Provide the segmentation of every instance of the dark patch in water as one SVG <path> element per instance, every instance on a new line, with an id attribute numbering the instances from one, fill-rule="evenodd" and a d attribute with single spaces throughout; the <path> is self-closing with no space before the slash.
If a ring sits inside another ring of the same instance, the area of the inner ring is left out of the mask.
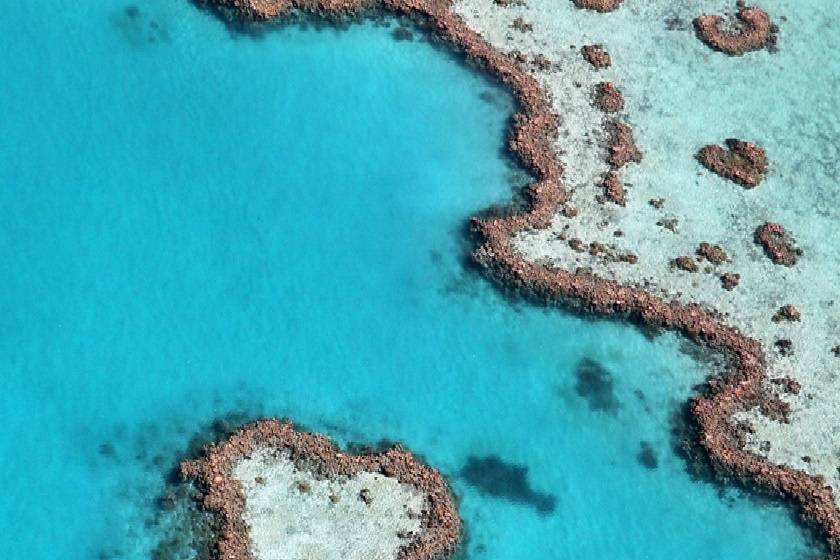
<path id="1" fill-rule="evenodd" d="M 644 393 L 641 389 L 635 389 L 634 394 L 642 405 L 644 411 L 648 414 L 653 414 L 647 401 L 646 395 Z"/>
<path id="2" fill-rule="evenodd" d="M 412 31 L 408 28 L 401 25 L 393 31 L 393 36 L 395 40 L 400 41 L 410 41 L 414 39 Z"/>
<path id="3" fill-rule="evenodd" d="M 162 43 L 167 44 L 171 42 L 171 38 L 168 27 L 151 18 L 132 3 L 124 7 L 118 14 L 113 15 L 110 19 L 111 24 L 122 34 L 124 38 L 132 47 L 139 48 L 149 44 Z"/>
<path id="4" fill-rule="evenodd" d="M 532 507 L 541 515 L 551 514 L 556 508 L 557 497 L 553 495 L 536 491 L 529 484 L 527 467 L 505 463 L 499 457 L 491 455 L 484 457 L 470 456 L 460 472 L 460 476 L 469 484 L 475 487 L 482 493 Z"/>
<path id="5" fill-rule="evenodd" d="M 645 323 L 641 323 L 636 325 L 640 332 L 649 340 L 654 341 L 665 332 L 661 326 L 650 324 Z"/>
<path id="6" fill-rule="evenodd" d="M 100 455 L 104 457 L 111 458 L 115 457 L 115 448 L 113 444 L 109 442 L 104 443 L 100 444 L 98 450 Z"/>
<path id="7" fill-rule="evenodd" d="M 637 457 L 638 462 L 647 469 L 654 470 L 658 468 L 658 458 L 656 453 L 652 446 L 649 442 L 643 441 L 640 444 L 640 448 Z"/>
<path id="8" fill-rule="evenodd" d="M 688 29 L 688 25 L 686 21 L 681 17 L 677 15 L 673 15 L 666 17 L 665 22 L 666 29 L 670 31 L 684 31 Z"/>
<path id="9" fill-rule="evenodd" d="M 619 404 L 614 394 L 614 384 L 611 373 L 601 363 L 589 358 L 583 358 L 578 364 L 575 371 L 576 381 L 575 389 L 578 395 L 586 399 L 591 410 L 614 413 L 619 409 Z"/>
<path id="10" fill-rule="evenodd" d="M 124 9 L 124 13 L 128 19 L 135 20 L 139 18 L 141 14 L 139 8 L 134 5 L 127 5 Z"/>

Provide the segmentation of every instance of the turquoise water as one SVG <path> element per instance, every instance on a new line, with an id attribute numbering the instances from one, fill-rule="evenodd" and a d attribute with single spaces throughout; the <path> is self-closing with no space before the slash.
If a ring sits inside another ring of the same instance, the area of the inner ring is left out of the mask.
<path id="1" fill-rule="evenodd" d="M 342 31 L 287 28 L 260 38 L 234 37 L 219 21 L 184 2 L 152 1 L 127 11 L 123 2 L 53 0 L 49 13 L 26 2 L 8 5 L 0 27 L 0 123 L 0 310 L 0 366 L 2 373 L 0 451 L 0 511 L 7 558 L 147 558 L 162 536 L 153 519 L 167 472 L 195 432 L 225 413 L 287 415 L 342 442 L 400 439 L 451 478 L 469 531 L 468 558 L 807 558 L 810 545 L 786 510 L 692 480 L 672 448 L 670 418 L 709 368 L 681 352 L 678 340 L 665 335 L 652 342 L 631 328 L 507 302 L 484 280 L 465 269 L 465 220 L 478 209 L 509 198 L 512 184 L 523 178 L 500 158 L 511 101 L 501 91 L 424 42 L 395 42 L 390 30 L 367 23 Z"/>

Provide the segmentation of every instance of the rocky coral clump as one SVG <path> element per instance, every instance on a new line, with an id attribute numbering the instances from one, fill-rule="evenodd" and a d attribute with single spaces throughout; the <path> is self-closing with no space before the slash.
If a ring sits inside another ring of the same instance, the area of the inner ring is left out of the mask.
<path id="1" fill-rule="evenodd" d="M 787 304 L 779 308 L 772 318 L 772 322 L 791 321 L 801 321 L 801 313 L 793 304 Z"/>
<path id="2" fill-rule="evenodd" d="M 596 68 L 601 69 L 611 66 L 611 58 L 608 52 L 600 45 L 587 45 L 581 48 L 584 59 Z"/>
<path id="3" fill-rule="evenodd" d="M 595 86 L 595 104 L 603 111 L 607 113 L 614 113 L 622 110 L 624 106 L 624 97 L 620 90 L 611 82 L 601 82 Z"/>
<path id="4" fill-rule="evenodd" d="M 609 201 L 621 206 L 625 206 L 626 202 L 626 192 L 623 186 L 618 173 L 615 171 L 609 171 L 606 175 L 602 183 L 603 193 L 596 197 L 598 202 L 602 204 L 607 201 Z"/>
<path id="5" fill-rule="evenodd" d="M 757 229 L 755 235 L 755 242 L 763 247 L 765 253 L 776 265 L 793 266 L 798 262 L 799 257 L 803 255 L 803 251 L 797 246 L 795 241 L 792 237 L 781 224 L 771 222 L 767 222 Z"/>
<path id="6" fill-rule="evenodd" d="M 641 152 L 636 145 L 632 130 L 628 125 L 620 122 L 616 122 L 612 124 L 612 128 L 609 146 L 609 151 L 607 163 L 614 168 L 620 168 L 630 162 L 640 163 L 643 157 Z"/>
<path id="7" fill-rule="evenodd" d="M 572 0 L 576 7 L 584 9 L 594 10 L 600 12 L 608 12 L 616 10 L 619 6 L 622 0 Z"/>
<path id="8" fill-rule="evenodd" d="M 678 269 L 693 273 L 697 272 L 699 268 L 697 264 L 693 258 L 689 256 L 681 256 L 676 258 L 671 261 L 671 266 Z"/>
<path id="9" fill-rule="evenodd" d="M 741 5 L 735 15 L 734 20 L 728 21 L 721 15 L 701 15 L 694 20 L 695 29 L 698 37 L 712 49 L 731 55 L 739 55 L 775 45 L 776 28 L 767 12 L 757 7 L 748 7 Z"/>
<path id="10" fill-rule="evenodd" d="M 702 259 L 704 259 L 714 265 L 720 265 L 728 261 L 728 256 L 724 249 L 719 245 L 710 244 L 706 242 L 701 242 L 696 252 L 696 254 Z"/>
<path id="11" fill-rule="evenodd" d="M 732 290 L 739 285 L 741 276 L 737 273 L 728 272 L 721 275 L 721 281 L 723 288 L 728 291 Z"/>
<path id="12" fill-rule="evenodd" d="M 727 148 L 716 145 L 707 145 L 700 149 L 696 157 L 706 168 L 720 176 L 737 183 L 749 189 L 758 185 L 766 175 L 768 168 L 768 162 L 765 150 L 753 143 L 736 139 L 729 139 L 725 141 Z"/>

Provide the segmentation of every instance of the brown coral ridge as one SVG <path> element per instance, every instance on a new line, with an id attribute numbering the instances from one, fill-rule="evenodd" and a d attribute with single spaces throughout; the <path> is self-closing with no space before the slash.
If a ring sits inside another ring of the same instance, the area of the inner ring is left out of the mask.
<path id="1" fill-rule="evenodd" d="M 622 0 L 572 0 L 577 8 L 593 10 L 600 12 L 610 12 L 616 10 L 620 5 Z"/>
<path id="2" fill-rule="evenodd" d="M 795 241 L 792 237 L 781 224 L 771 222 L 767 222 L 758 228 L 755 233 L 755 242 L 762 246 L 766 255 L 777 265 L 792 266 L 796 264 L 803 251 L 797 246 Z"/>
<path id="3" fill-rule="evenodd" d="M 726 149 L 717 145 L 708 145 L 701 148 L 697 155 L 697 159 L 708 169 L 720 176 L 733 181 L 747 188 L 753 188 L 761 182 L 767 173 L 768 163 L 765 150 L 753 143 L 736 139 L 726 139 Z"/>
<path id="4" fill-rule="evenodd" d="M 494 213 L 472 219 L 471 226 L 480 243 L 473 257 L 506 290 L 545 304 L 558 304 L 592 314 L 621 317 L 657 328 L 668 328 L 727 356 L 729 376 L 709 384 L 706 394 L 691 399 L 690 410 L 697 427 L 697 440 L 721 476 L 754 485 L 774 495 L 789 499 L 796 503 L 804 520 L 820 529 L 834 558 L 840 558 L 840 514 L 831 489 L 822 477 L 809 475 L 789 467 L 772 464 L 766 459 L 745 449 L 742 429 L 731 421 L 735 412 L 756 406 L 767 397 L 762 387 L 767 379 L 764 350 L 759 342 L 722 323 L 717 317 L 699 306 L 669 302 L 640 288 L 625 286 L 589 273 L 578 274 L 528 261 L 512 247 L 512 236 L 524 230 L 548 228 L 554 214 L 565 207 L 569 197 L 561 182 L 562 170 L 553 148 L 558 130 L 557 119 L 542 87 L 514 61 L 495 49 L 451 11 L 446 0 L 382 0 L 381 8 L 397 14 L 412 15 L 425 22 L 432 32 L 497 79 L 509 89 L 518 102 L 518 110 L 511 120 L 508 148 L 536 178 L 522 192 L 525 209 L 501 215 Z M 337 10 L 341 13 L 359 6 L 354 0 L 309 4 L 308 11 Z M 238 8 L 246 18 L 252 11 L 251 4 L 268 0 L 215 0 Z"/>
<path id="5" fill-rule="evenodd" d="M 398 558 L 406 560 L 428 560 L 441 558 L 452 554 L 459 544 L 461 535 L 461 521 L 445 481 L 439 472 L 421 463 L 406 449 L 396 446 L 382 453 L 363 455 L 352 455 L 340 452 L 325 436 L 296 431 L 291 422 L 268 419 L 258 421 L 240 428 L 226 440 L 205 448 L 203 457 L 194 461 L 184 461 L 180 467 L 181 477 L 195 483 L 201 491 L 203 508 L 215 515 L 219 527 L 216 551 L 220 560 L 253 560 L 248 543 L 248 530 L 243 518 L 245 499 L 240 483 L 231 477 L 231 472 L 239 461 L 258 449 L 269 448 L 288 452 L 292 460 L 325 477 L 350 476 L 362 472 L 380 473 L 415 487 L 428 496 L 429 509 L 423 512 L 423 531 L 401 550 Z"/>
<path id="6" fill-rule="evenodd" d="M 731 55 L 739 55 L 775 45 L 776 28 L 767 12 L 757 7 L 747 7 L 740 4 L 734 22 L 727 22 L 723 16 L 717 15 L 701 15 L 694 20 L 694 24 L 697 35 L 705 43 L 713 49 Z"/>
<path id="7" fill-rule="evenodd" d="M 582 54 L 585 60 L 591 64 L 594 67 L 598 69 L 606 68 L 611 66 L 611 58 L 608 52 L 601 45 L 587 45 L 582 48 Z"/>

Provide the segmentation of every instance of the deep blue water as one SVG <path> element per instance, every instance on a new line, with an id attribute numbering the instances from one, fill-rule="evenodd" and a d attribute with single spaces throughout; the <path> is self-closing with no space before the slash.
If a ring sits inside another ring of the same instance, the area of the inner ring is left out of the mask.
<path id="1" fill-rule="evenodd" d="M 365 23 L 345 31 L 288 29 L 257 38 L 234 36 L 217 20 L 184 1 L 154 0 L 127 12 L 124 2 L 54 0 L 48 4 L 9 3 L 0 22 L 0 358 L 0 481 L 0 513 L 6 558 L 147 558 L 161 534 L 150 522 L 166 473 L 196 431 L 226 413 L 287 415 L 340 441 L 401 440 L 452 479 L 469 532 L 468 558 L 797 559 L 808 556 L 809 544 L 787 510 L 692 480 L 672 448 L 670 417 L 708 371 L 667 335 L 652 341 L 630 328 L 505 301 L 486 281 L 466 269 L 465 221 L 480 208 L 506 200 L 523 177 L 501 157 L 511 101 L 503 92 L 423 41 L 396 42 L 388 29 Z M 504 484 L 481 484 L 501 474 Z"/>

